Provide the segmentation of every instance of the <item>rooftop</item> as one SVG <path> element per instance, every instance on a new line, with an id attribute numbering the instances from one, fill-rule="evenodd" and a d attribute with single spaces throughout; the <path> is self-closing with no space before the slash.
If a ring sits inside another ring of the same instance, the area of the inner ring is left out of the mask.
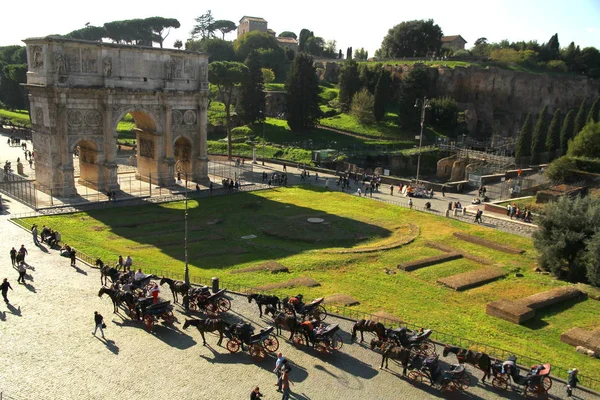
<path id="1" fill-rule="evenodd" d="M 276 37 L 277 41 L 283 43 L 296 44 L 298 43 L 297 40 L 291 37 Z"/>
<path id="2" fill-rule="evenodd" d="M 451 36 L 443 36 L 441 40 L 443 42 L 449 42 L 453 41 L 458 38 L 459 38 L 466 43 L 468 42 L 460 35 L 453 35 Z"/>
<path id="3" fill-rule="evenodd" d="M 246 16 L 243 16 L 240 20 L 239 22 L 241 22 L 246 19 L 251 21 L 262 22 L 266 23 L 268 22 L 264 19 L 259 17 Z"/>

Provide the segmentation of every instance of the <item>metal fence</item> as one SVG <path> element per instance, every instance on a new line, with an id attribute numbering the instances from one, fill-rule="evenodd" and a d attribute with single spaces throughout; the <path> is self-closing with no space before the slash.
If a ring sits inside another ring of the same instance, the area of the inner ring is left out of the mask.
<path id="1" fill-rule="evenodd" d="M 29 180 L 17 174 L 11 172 L 7 172 L 3 169 L 0 169 L 0 192 L 12 197 L 25 204 L 33 208 L 37 202 L 36 195 L 36 189 L 33 180 Z"/>

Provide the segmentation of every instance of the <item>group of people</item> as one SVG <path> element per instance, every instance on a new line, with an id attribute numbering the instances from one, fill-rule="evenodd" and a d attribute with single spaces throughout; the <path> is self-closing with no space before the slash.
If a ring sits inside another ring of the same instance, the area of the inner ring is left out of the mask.
<path id="1" fill-rule="evenodd" d="M 223 178 L 222 183 L 223 187 L 229 191 L 238 190 L 240 189 L 241 185 L 239 181 L 227 178 Z"/>
<path id="2" fill-rule="evenodd" d="M 277 356 L 275 367 L 273 371 L 277 376 L 277 383 L 273 386 L 277 386 L 277 392 L 282 392 L 282 400 L 288 400 L 290 396 L 290 384 L 294 385 L 289 376 L 292 369 L 286 357 L 280 352 Z M 263 396 L 258 385 L 250 392 L 250 400 L 257 400 L 263 397 Z"/>
<path id="3" fill-rule="evenodd" d="M 42 242 L 48 244 L 52 248 L 59 246 L 62 238 L 61 234 L 57 231 L 53 230 L 49 228 L 44 225 L 40 233 L 40 237 Z M 34 244 L 38 245 L 37 238 L 37 225 L 32 226 L 32 233 L 34 241 Z"/>
<path id="4" fill-rule="evenodd" d="M 283 172 L 284 173 L 278 173 L 276 172 L 270 175 L 267 172 L 263 171 L 262 176 L 262 183 L 266 183 L 270 186 L 274 185 L 283 186 L 287 186 L 288 178 L 288 177 L 287 173 Z M 300 179 L 304 180 L 304 178 L 302 174 Z"/>
<path id="5" fill-rule="evenodd" d="M 117 270 L 118 270 L 122 268 L 124 272 L 131 271 L 131 268 L 133 264 L 133 261 L 130 255 L 127 255 L 126 259 L 123 258 L 121 254 L 120 256 L 119 254 L 118 259 L 116 266 Z M 141 274 L 141 269 L 139 271 Z"/>
<path id="6" fill-rule="evenodd" d="M 514 203 L 507 205 L 507 216 L 509 216 L 511 220 L 515 218 L 524 222 L 530 223 L 533 221 L 532 214 L 530 210 L 526 208 L 521 208 Z"/>

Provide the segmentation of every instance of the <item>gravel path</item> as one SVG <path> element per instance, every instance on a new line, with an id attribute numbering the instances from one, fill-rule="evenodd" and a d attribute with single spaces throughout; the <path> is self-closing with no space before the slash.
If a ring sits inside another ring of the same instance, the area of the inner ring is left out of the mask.
<path id="1" fill-rule="evenodd" d="M 98 271 L 83 265 L 76 270 L 69 266 L 69 260 L 58 255 L 56 251 L 32 246 L 30 234 L 1 217 L 0 232 L 7 239 L 0 267 L 3 276 L 8 276 L 15 291 L 9 291 L 10 306 L 0 305 L 0 339 L 3 345 L 0 378 L 0 391 L 17 399 L 127 399 L 170 398 L 245 399 L 253 386 L 259 384 L 267 399 L 280 398 L 274 387 L 276 380 L 271 371 L 274 365 L 274 358 L 270 357 L 259 365 L 246 353 L 229 354 L 224 348 L 216 346 L 217 336 L 207 335 L 208 347 L 203 347 L 199 333 L 193 328 L 181 331 L 185 316 L 176 311 L 177 321 L 172 329 L 158 325 L 151 334 L 125 316 L 113 315 L 110 299 L 96 296 L 100 287 Z M 330 357 L 320 356 L 311 349 L 297 349 L 280 337 L 281 349 L 294 365 L 291 377 L 295 384 L 292 398 L 333 400 L 347 398 L 388 399 L 420 399 L 442 397 L 438 391 L 425 387 L 414 386 L 401 376 L 401 368 L 391 361 L 389 371 L 379 371 L 380 356 L 360 345 L 349 345 L 350 322 L 329 317 L 326 322 L 341 324 L 345 344 L 340 353 Z M 17 247 L 24 243 L 29 249 L 28 263 L 36 268 L 26 285 L 16 284 L 17 273 L 10 265 L 7 252 L 13 244 Z M 232 322 L 242 318 L 257 326 L 268 326 L 269 319 L 259 319 L 255 304 L 249 305 L 245 298 L 232 295 L 233 311 L 225 317 Z M 498 393 L 473 379 L 473 385 L 466 394 L 454 398 L 494 399 L 523 397 L 513 392 Z M 91 334 L 95 309 L 105 316 L 107 341 L 102 341 Z M 563 384 L 555 383 L 553 393 L 559 398 L 564 392 Z M 162 296 L 170 300 L 170 293 L 162 292 Z M 442 361 L 455 362 L 453 356 Z"/>

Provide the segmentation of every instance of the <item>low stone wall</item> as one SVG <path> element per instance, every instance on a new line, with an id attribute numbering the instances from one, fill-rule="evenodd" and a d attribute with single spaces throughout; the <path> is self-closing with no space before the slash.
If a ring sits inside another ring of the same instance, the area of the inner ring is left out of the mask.
<path id="1" fill-rule="evenodd" d="M 461 232 L 454 232 L 454 236 L 460 239 L 476 244 L 496 250 L 511 254 L 521 254 L 525 252 L 525 250 L 520 249 L 510 246 L 487 240 L 480 237 L 471 235 L 465 234 Z"/>
<path id="2" fill-rule="evenodd" d="M 519 324 L 533 318 L 535 315 L 535 310 L 506 299 L 502 299 L 497 301 L 487 304 L 486 309 L 486 314 L 509 321 L 514 323 Z"/>
<path id="3" fill-rule="evenodd" d="M 498 268 L 488 267 L 455 275 L 445 278 L 438 279 L 437 282 L 455 290 L 459 291 L 468 289 L 483 285 L 505 276 L 507 275 L 505 270 Z"/>
<path id="4" fill-rule="evenodd" d="M 458 259 L 464 257 L 460 254 L 456 253 L 451 253 L 445 254 L 439 256 L 435 256 L 417 260 L 405 263 L 401 263 L 396 266 L 400 269 L 408 272 L 425 267 L 441 263 Z"/>
<path id="5" fill-rule="evenodd" d="M 535 310 L 547 307 L 557 303 L 581 297 L 583 294 L 580 290 L 572 286 L 568 286 L 566 287 L 562 287 L 539 293 L 524 298 L 517 301 L 518 303 Z"/>
<path id="6" fill-rule="evenodd" d="M 592 331 L 589 331 L 582 328 L 575 327 L 570 329 L 561 335 L 560 338 L 561 341 L 575 347 L 582 346 L 588 349 L 592 350 L 596 353 L 600 353 L 600 330 L 597 329 Z"/>

